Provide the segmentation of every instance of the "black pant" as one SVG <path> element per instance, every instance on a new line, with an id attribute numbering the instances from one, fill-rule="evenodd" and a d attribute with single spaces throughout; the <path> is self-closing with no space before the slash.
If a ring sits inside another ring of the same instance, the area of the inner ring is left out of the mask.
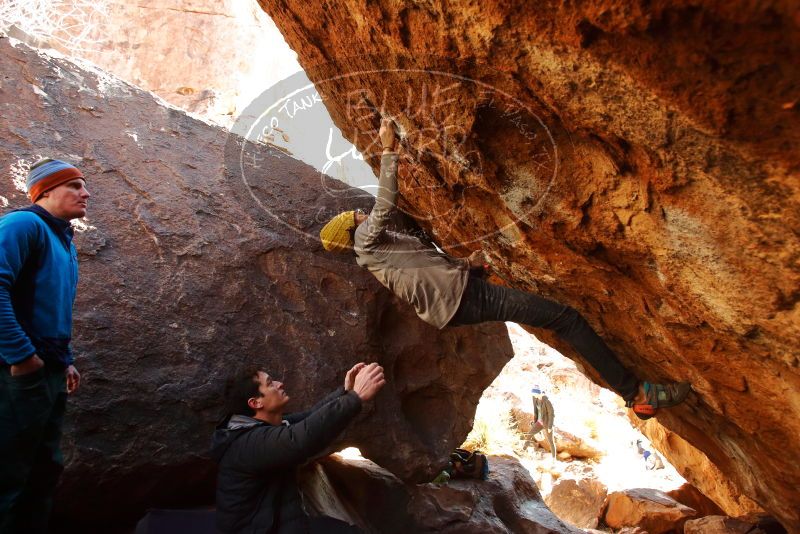
<path id="1" fill-rule="evenodd" d="M 65 373 L 59 366 L 42 368 L 33 373 L 12 377 L 8 366 L 0 366 L 0 534 L 43 533 L 47 531 L 47 524 L 52 504 L 52 498 L 59 477 L 63 469 L 63 462 L 60 443 L 66 400 Z"/>
<path id="2" fill-rule="evenodd" d="M 324 516 L 319 517 L 306 517 L 298 518 L 281 524 L 277 529 L 273 529 L 270 533 L 279 534 L 362 534 L 361 530 L 340 520 Z"/>
<path id="3" fill-rule="evenodd" d="M 570 343 L 583 358 L 596 369 L 609 386 L 628 401 L 637 395 L 639 380 L 620 363 L 616 356 L 579 313 L 572 308 L 525 292 L 488 283 L 480 278 L 470 277 L 459 307 L 449 326 L 467 325 L 491 321 L 509 321 L 534 327 L 549 329 L 555 332 L 564 340 Z"/>

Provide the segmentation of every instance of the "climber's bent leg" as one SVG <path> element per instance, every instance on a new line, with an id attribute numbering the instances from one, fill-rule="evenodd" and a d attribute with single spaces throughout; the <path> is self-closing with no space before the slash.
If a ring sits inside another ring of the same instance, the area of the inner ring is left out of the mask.
<path id="1" fill-rule="evenodd" d="M 458 309 L 449 325 L 454 326 L 493 321 L 510 321 L 534 327 L 548 329 L 557 333 L 561 339 L 568 342 L 599 373 L 609 386 L 627 401 L 632 400 L 639 391 L 639 380 L 621 364 L 614 353 L 597 334 L 580 314 L 572 308 L 529 293 L 492 284 L 478 278 L 470 278 Z"/>

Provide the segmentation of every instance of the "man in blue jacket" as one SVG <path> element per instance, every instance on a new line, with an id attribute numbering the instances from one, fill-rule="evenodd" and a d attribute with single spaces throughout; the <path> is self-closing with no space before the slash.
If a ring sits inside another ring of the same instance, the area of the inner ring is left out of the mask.
<path id="1" fill-rule="evenodd" d="M 385 383 L 383 369 L 376 362 L 368 365 L 359 362 L 346 374 L 343 388 L 339 388 L 307 412 L 284 415 L 283 410 L 289 400 L 282 383 L 260 370 L 248 371 L 230 381 L 226 389 L 229 416 L 219 425 L 213 437 L 211 455 L 219 465 L 217 483 L 217 527 L 221 533 L 284 534 L 357 534 L 359 530 L 341 521 L 328 517 L 308 517 L 304 511 L 295 478 L 296 468 L 324 451 L 360 411 L 362 402 L 372 399 Z"/>
<path id="2" fill-rule="evenodd" d="M 57 160 L 43 159 L 31 168 L 26 185 L 32 205 L 12 212 L 0 218 L 0 459 L 0 533 L 46 532 L 55 487 L 63 467 L 60 441 L 67 394 L 75 391 L 80 383 L 71 348 L 72 308 L 78 280 L 77 252 L 72 242 L 73 233 L 69 220 L 86 216 L 89 196 L 82 173 L 70 164 Z"/>

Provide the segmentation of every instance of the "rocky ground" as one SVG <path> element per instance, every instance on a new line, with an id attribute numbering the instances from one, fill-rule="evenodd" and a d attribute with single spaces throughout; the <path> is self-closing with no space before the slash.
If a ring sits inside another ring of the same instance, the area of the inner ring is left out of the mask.
<path id="1" fill-rule="evenodd" d="M 694 490 L 657 450 L 629 418 L 629 412 L 616 394 L 595 384 L 586 378 L 576 364 L 516 325 L 508 323 L 515 356 L 485 392 L 477 408 L 474 427 L 465 444 L 468 449 L 480 449 L 490 455 L 506 455 L 517 459 L 530 473 L 546 503 L 563 520 L 580 528 L 600 528 L 609 531 L 630 525 L 646 526 L 651 532 L 680 527 L 687 519 L 708 515 L 724 515 L 717 505 Z M 532 390 L 533 386 L 542 389 L 555 408 L 554 428 L 557 456 L 553 458 L 543 432 L 530 436 L 533 413 Z"/>
<path id="2" fill-rule="evenodd" d="M 648 487 L 666 491 L 676 488 L 686 482 L 668 462 L 662 461 L 657 469 L 653 469 L 637 449 L 637 439 L 646 450 L 654 450 L 645 436 L 633 426 L 627 416 L 628 411 L 618 395 L 593 383 L 584 376 L 576 364 L 516 325 L 508 323 L 515 355 L 483 395 L 477 409 L 475 426 L 466 443 L 494 453 L 514 454 L 530 470 L 543 494 L 548 495 L 559 481 L 570 478 L 593 478 L 599 480 L 611 491 L 636 487 Z M 533 411 L 530 389 L 536 386 L 543 390 L 555 408 L 555 431 L 558 454 L 557 459 L 553 461 L 542 432 L 531 440 L 529 433 Z"/>

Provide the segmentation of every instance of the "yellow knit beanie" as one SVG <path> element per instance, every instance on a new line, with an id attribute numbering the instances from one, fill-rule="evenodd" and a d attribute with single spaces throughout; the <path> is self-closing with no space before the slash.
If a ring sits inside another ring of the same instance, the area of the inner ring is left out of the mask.
<path id="1" fill-rule="evenodd" d="M 320 239 L 325 250 L 332 252 L 345 252 L 352 249 L 354 243 L 351 234 L 351 230 L 356 227 L 355 220 L 355 211 L 346 211 L 332 218 L 320 231 Z"/>

